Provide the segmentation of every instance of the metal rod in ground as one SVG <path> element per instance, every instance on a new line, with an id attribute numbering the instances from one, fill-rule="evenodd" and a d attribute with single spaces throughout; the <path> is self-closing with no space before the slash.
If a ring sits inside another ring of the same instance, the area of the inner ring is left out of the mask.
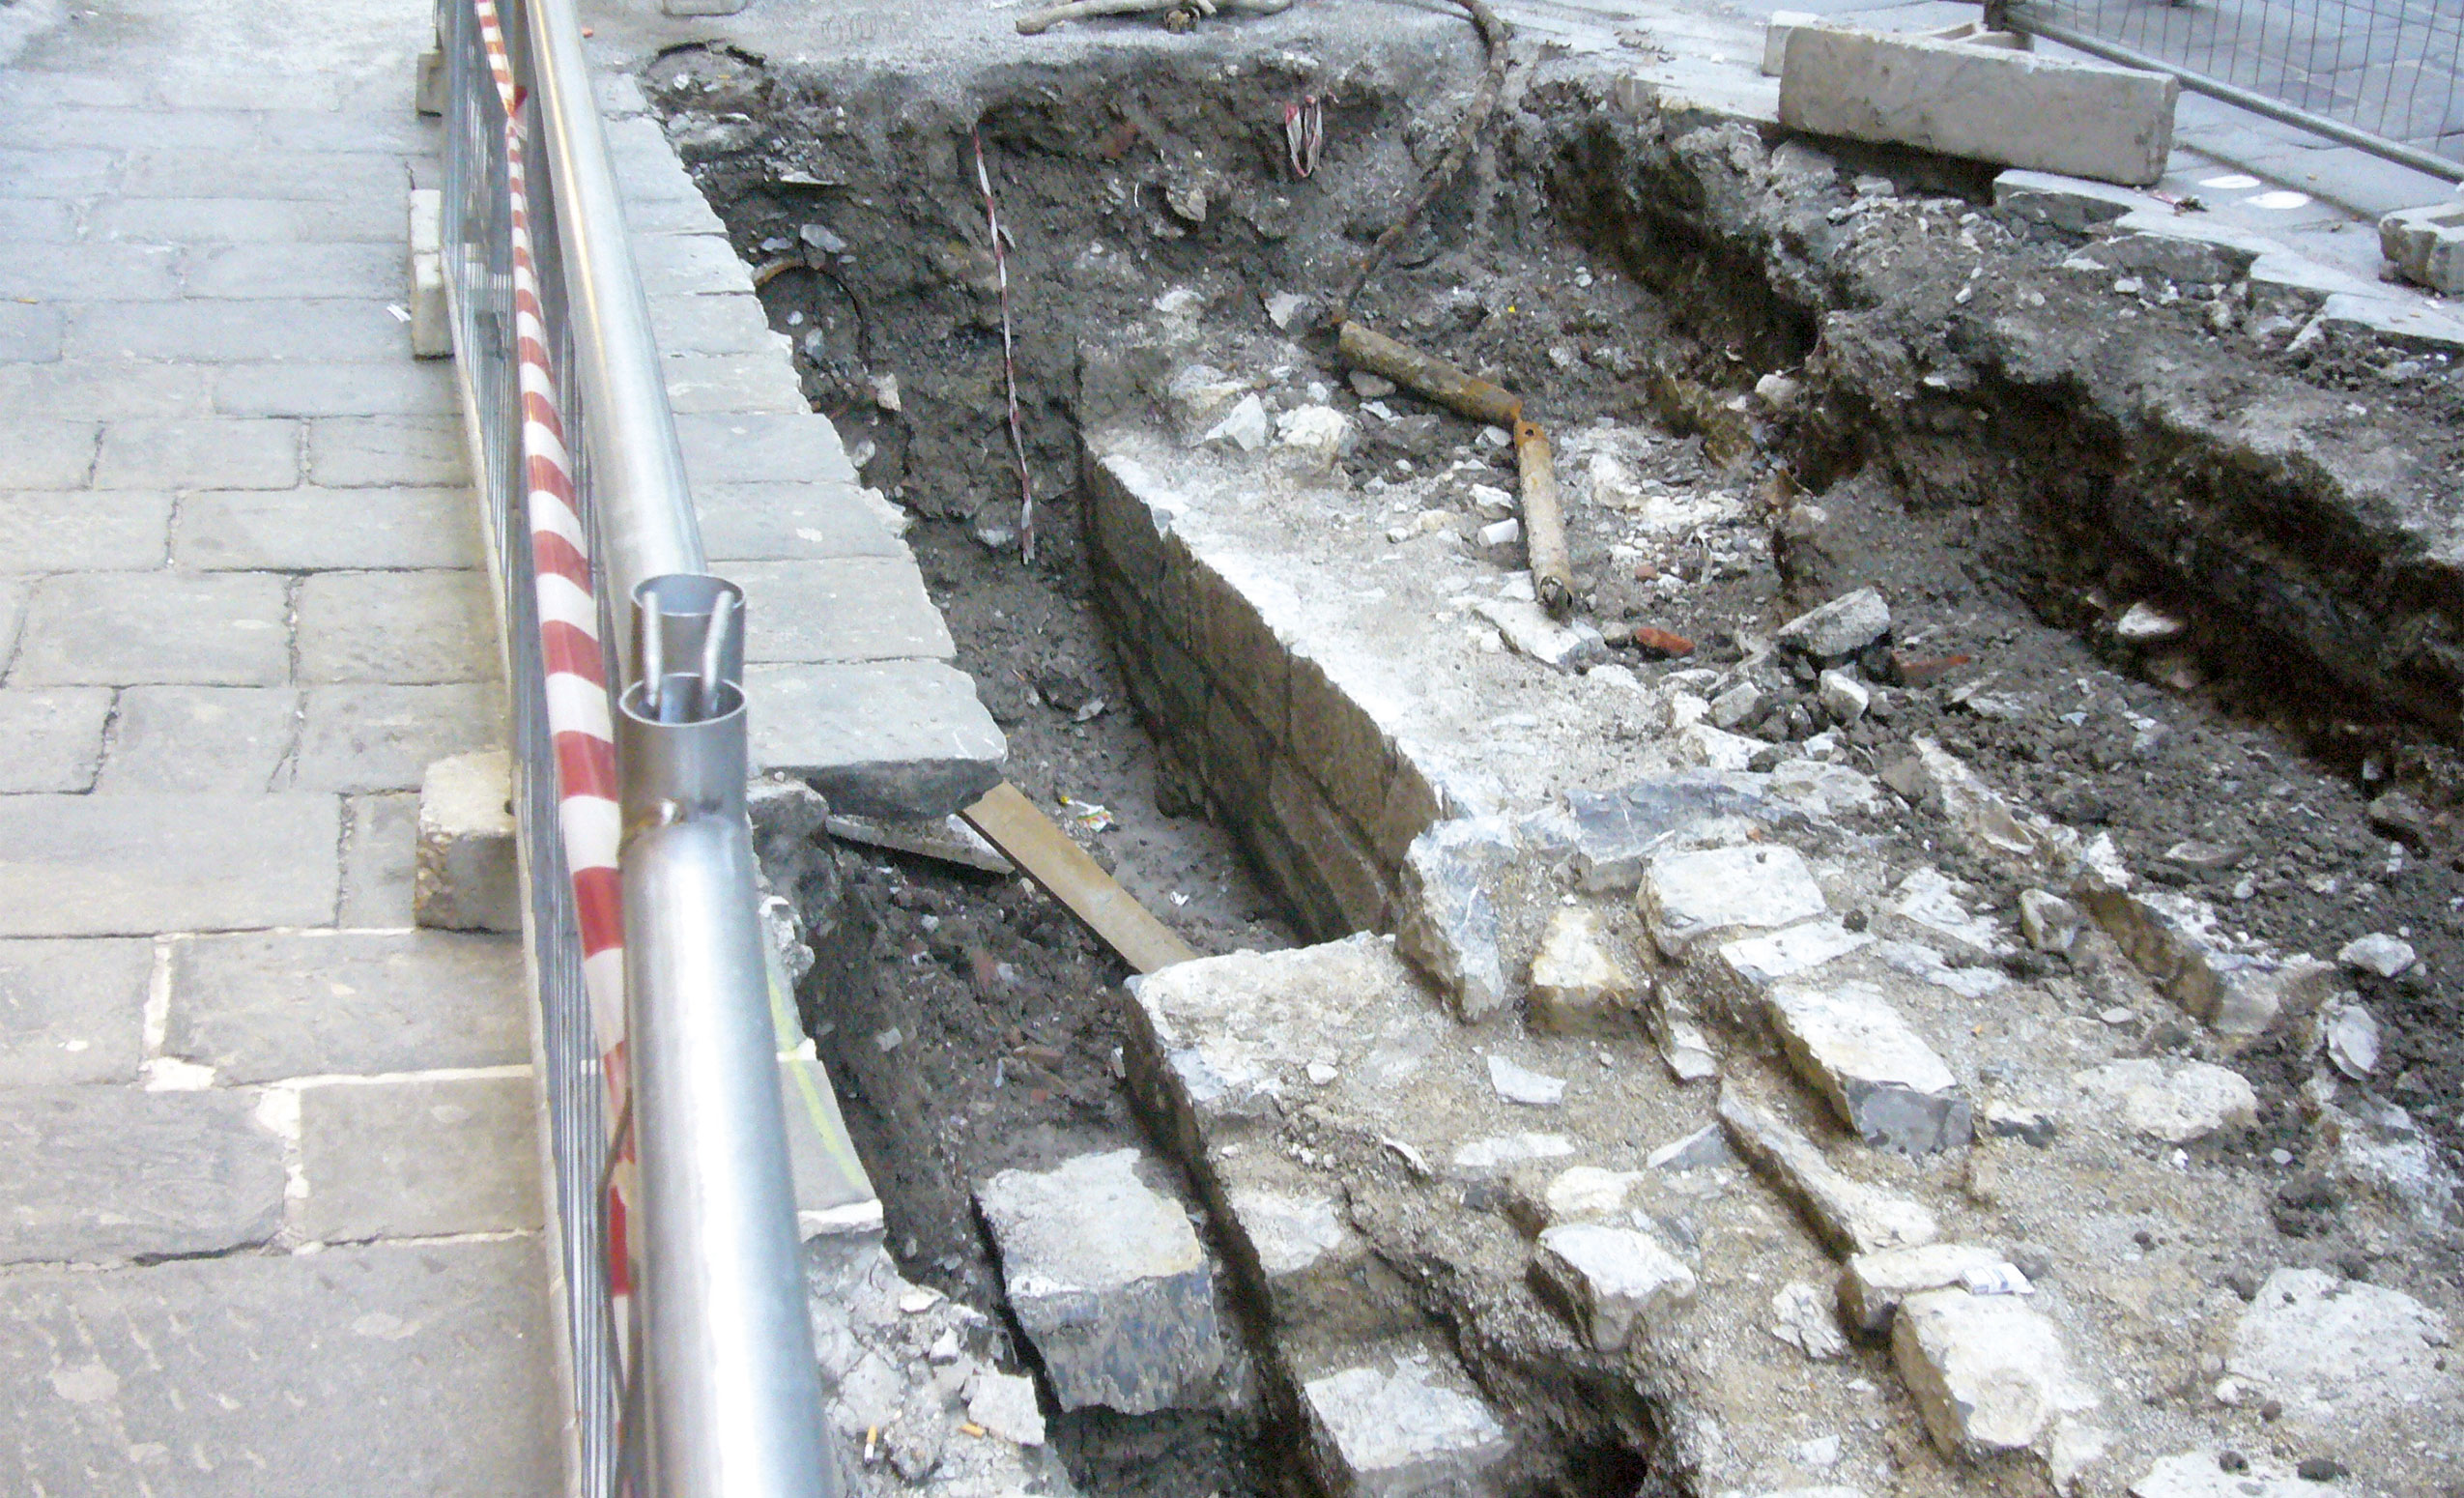
<path id="1" fill-rule="evenodd" d="M 1338 351 L 1351 365 L 1390 379 L 1468 418 L 1511 429 L 1522 418 L 1521 399 L 1490 382 L 1480 380 L 1441 360 L 1421 353 L 1356 322 L 1344 321 L 1338 330 Z"/>
<path id="2" fill-rule="evenodd" d="M 1145 973 L 1200 956 L 1126 891 L 1020 792 L 1005 781 L 960 815 L 1139 972 Z"/>
<path id="3" fill-rule="evenodd" d="M 971 130 L 976 170 L 985 204 L 991 250 L 995 263 L 1000 306 L 1008 434 L 1022 488 L 1018 535 L 1022 562 L 1032 564 L 1036 556 L 1035 508 L 1032 480 L 1024 448 L 1017 393 L 1014 345 L 1004 239 L 978 128 Z"/>
<path id="4" fill-rule="evenodd" d="M 1540 429 L 1529 420 L 1517 420 L 1514 430 L 1520 478 L 1522 516 L 1528 557 L 1538 600 L 1550 614 L 1562 618 L 1574 608 L 1575 592 L 1551 445 Z"/>

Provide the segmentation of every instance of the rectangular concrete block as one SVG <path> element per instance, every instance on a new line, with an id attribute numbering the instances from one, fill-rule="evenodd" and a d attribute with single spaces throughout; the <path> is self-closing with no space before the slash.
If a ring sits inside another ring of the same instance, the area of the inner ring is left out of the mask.
<path id="1" fill-rule="evenodd" d="M 531 1076 L 523 1075 L 319 1085 L 301 1089 L 300 1152 L 307 1194 L 295 1207 L 295 1226 L 308 1239 L 325 1242 L 537 1229 L 543 1221 L 536 1090 Z"/>
<path id="2" fill-rule="evenodd" d="M 223 365 L 212 370 L 211 402 L 216 412 L 233 416 L 319 417 L 375 415 L 444 415 L 453 411 L 456 397 L 451 368 L 393 359 L 348 361 L 311 361 L 257 362 Z"/>
<path id="3" fill-rule="evenodd" d="M 203 420 L 129 421 L 105 424 L 93 482 L 99 489 L 282 489 L 299 482 L 299 423 L 280 419 L 218 418 Z"/>
<path id="4" fill-rule="evenodd" d="M 114 693 L 103 687 L 39 689 L 0 689 L 0 793 L 82 792 L 92 788 L 100 762 L 104 730 L 111 713 Z"/>
<path id="5" fill-rule="evenodd" d="M 2450 296 L 2464 294 L 2464 203 L 2450 203 L 2396 212 L 2380 219 L 2381 249 L 2386 260 L 2414 282 Z"/>
<path id="6" fill-rule="evenodd" d="M 344 203 L 307 203 L 259 197 L 221 197 L 204 193 L 182 197 L 104 198 L 86 211 L 90 236 L 105 240 L 191 245 L 310 243 L 397 243 L 402 229 L 398 204 L 376 199 Z"/>
<path id="7" fill-rule="evenodd" d="M 169 492 L 125 490 L 102 494 L 80 490 L 19 490 L 0 494 L 0 552 L 15 569 L 31 572 L 139 570 L 160 567 L 173 507 Z"/>
<path id="8" fill-rule="evenodd" d="M 529 1060 L 528 994 L 520 947 L 503 937 L 427 932 L 302 932 L 207 936 L 180 942 L 174 950 L 164 1052 L 214 1069 L 220 1083 L 233 1084 L 333 1074 L 352 1075 L 517 1064 Z"/>
<path id="9" fill-rule="evenodd" d="M 1791 35 L 1781 74 L 1779 121 L 1791 130 L 1916 148 L 2012 166 L 2140 186 L 2158 182 L 2169 158 L 2179 82 L 2169 75 L 2089 62 L 2065 61 L 1971 43 L 1803 26 Z"/>
<path id="10" fill-rule="evenodd" d="M 332 919 L 338 880 L 339 810 L 331 796 L 294 793 L 258 795 L 41 795 L 0 797 L 0 936 L 108 936 L 322 924 Z"/>
<path id="11" fill-rule="evenodd" d="M 210 362 L 296 359 L 325 360 L 391 358 L 401 354 L 401 328 L 379 301 L 201 300 L 155 303 L 95 302 L 72 307 L 62 347 L 64 358 L 170 360 Z M 386 214 L 385 237 L 399 235 L 398 216 Z"/>
<path id="12" fill-rule="evenodd" d="M 35 419 L 13 422 L 9 443 L 0 444 L 0 489 L 22 490 L 83 489 L 87 484 L 95 465 L 100 427 L 95 421 Z M 9 330 L 5 321 L 0 321 L 0 339 L 6 339 Z M 6 356 L 6 344 L 0 344 L 0 356 Z"/>
<path id="13" fill-rule="evenodd" d="M 0 940 L 0 1088 L 135 1081 L 141 1055 L 143 1014 L 155 954 L 151 940 L 103 938 Z"/>
<path id="14" fill-rule="evenodd" d="M 1310 1461 L 1326 1490 L 1352 1498 L 1415 1498 L 1442 1493 L 1453 1498 L 1481 1498 L 1505 1490 L 1490 1476 L 1512 1453 L 1511 1438 L 1449 1356 L 1432 1348 L 1418 1348 L 1305 1379 L 1302 1391 L 1303 1413 L 1310 1433 Z"/>
<path id="15" fill-rule="evenodd" d="M 427 765 L 420 780 L 414 907 L 418 926 L 444 930 L 517 932 L 523 929 L 524 901 L 519 869 L 510 753 L 501 748 L 448 756 Z"/>
<path id="16" fill-rule="evenodd" d="M 709 558 L 714 564 L 762 561 L 797 561 L 866 557 L 906 560 L 907 547 L 892 535 L 853 484 L 831 481 L 776 480 L 764 482 L 696 484 L 694 498 Z"/>
<path id="17" fill-rule="evenodd" d="M 1791 1064 L 1859 1138 L 1876 1146 L 1916 1156 L 1966 1145 L 1972 1134 L 1971 1106 L 1951 1070 L 1880 993 L 1870 984 L 1848 982 L 1821 989 L 1784 987 L 1769 995 L 1769 1016 Z"/>
<path id="18" fill-rule="evenodd" d="M 668 356 L 661 362 L 672 409 L 680 414 L 731 413 L 791 414 L 811 412 L 792 364 L 765 354 L 680 354 Z M 696 501 L 706 505 L 705 492 L 697 487 Z"/>
<path id="19" fill-rule="evenodd" d="M 469 482 L 466 428 L 457 418 L 442 415 L 431 417 L 340 417 L 309 422 L 308 481 L 336 488 L 374 485 L 460 486 Z"/>
<path id="20" fill-rule="evenodd" d="M 1610 1354 L 1623 1351 L 1638 1331 L 1647 1331 L 1695 1298 L 1696 1279 L 1691 1270 L 1650 1235 L 1629 1227 L 1571 1222 L 1542 1230 L 1533 1263 L 1533 1276 L 1565 1309 L 1594 1350 Z"/>
<path id="21" fill-rule="evenodd" d="M 752 756 L 755 772 L 783 771 L 811 783 L 828 798 L 834 810 L 861 816 L 905 819 L 944 817 L 971 803 L 999 781 L 1008 745 L 965 676 L 935 661 L 839 665 L 755 665 L 747 673 Z"/>
<path id="22" fill-rule="evenodd" d="M 693 483 L 831 479 L 853 484 L 858 478 L 829 419 L 805 412 L 783 415 L 747 413 L 679 415 L 676 423 L 679 441 Z M 735 299 L 758 308 L 759 303 L 749 297 Z"/>
<path id="23" fill-rule="evenodd" d="M 1791 925 L 1824 914 L 1826 899 L 1797 852 L 1784 845 L 1754 845 L 1654 854 L 1644 870 L 1636 903 L 1659 948 L 1670 957 L 1683 957 L 1703 936 L 1736 929 L 1767 930 Z"/>
<path id="24" fill-rule="evenodd" d="M 298 1493 L 550 1494 L 565 1491 L 559 1436 L 562 1424 L 543 1246 L 528 1236 L 497 1241 L 335 1248 L 311 1255 L 239 1255 L 98 1273 L 45 1270 L 12 1275 L 0 1286 L 0 1387 L 40 1393 L 0 1407 L 0 1484 L 26 1493 Z"/>
<path id="25" fill-rule="evenodd" d="M 13 363 L 6 360 L 6 318 L 0 316 L 0 399 L 25 422 L 65 418 L 97 419 L 193 417 L 213 414 L 210 390 L 212 371 L 205 367 L 127 360 L 85 359 L 36 363 Z"/>
<path id="26" fill-rule="evenodd" d="M 0 1262 L 106 1263 L 139 1256 L 212 1253 L 266 1242 L 281 1224 L 285 1178 L 280 1139 L 256 1120 L 253 1095 L 220 1090 L 152 1092 L 129 1087 L 80 1086 L 0 1089 L 0 1196 L 10 1207 L 0 1218 Z"/>
<path id="27" fill-rule="evenodd" d="M 661 295 L 648 299 L 654 337 L 663 354 L 759 354 L 786 361 L 791 357 L 788 339 L 770 330 L 756 297 L 731 294 L 702 295 Z M 678 211 L 709 213 L 698 196 Z M 696 474 L 697 485 L 705 475 Z M 762 475 L 766 476 L 813 476 Z"/>

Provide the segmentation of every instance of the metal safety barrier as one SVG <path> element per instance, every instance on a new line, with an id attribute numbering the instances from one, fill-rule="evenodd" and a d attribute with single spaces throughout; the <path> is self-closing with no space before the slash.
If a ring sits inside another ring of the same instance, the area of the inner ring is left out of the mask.
<path id="1" fill-rule="evenodd" d="M 1985 0 L 1989 23 L 2038 36 L 2123 64 L 2174 73 L 2185 87 L 2446 180 L 2464 181 L 2464 5 L 2454 0 Z"/>
<path id="2" fill-rule="evenodd" d="M 783 1124 L 766 962 L 747 822 L 742 593 L 708 572 L 654 342 L 570 0 L 440 0 L 438 32 L 445 77 L 443 269 L 508 661 L 529 956 L 535 982 L 573 1426 L 574 1491 L 580 1494 L 834 1498 Z"/>

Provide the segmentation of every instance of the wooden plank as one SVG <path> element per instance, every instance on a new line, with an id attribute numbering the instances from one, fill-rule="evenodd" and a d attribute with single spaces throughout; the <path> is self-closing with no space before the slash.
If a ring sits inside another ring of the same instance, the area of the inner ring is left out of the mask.
<path id="1" fill-rule="evenodd" d="M 1197 953 L 1129 894 L 1056 824 L 1011 784 L 1003 782 L 960 815 L 1142 974 L 1199 957 Z"/>

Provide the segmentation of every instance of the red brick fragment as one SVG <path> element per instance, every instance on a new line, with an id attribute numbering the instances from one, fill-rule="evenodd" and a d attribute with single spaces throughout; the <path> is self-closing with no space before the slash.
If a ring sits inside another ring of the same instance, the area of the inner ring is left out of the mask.
<path id="1" fill-rule="evenodd" d="M 1635 647 L 1655 658 L 1680 657 L 1691 654 L 1696 648 L 1695 642 L 1683 636 L 1651 626 L 1638 626 L 1633 633 L 1632 640 Z"/>

